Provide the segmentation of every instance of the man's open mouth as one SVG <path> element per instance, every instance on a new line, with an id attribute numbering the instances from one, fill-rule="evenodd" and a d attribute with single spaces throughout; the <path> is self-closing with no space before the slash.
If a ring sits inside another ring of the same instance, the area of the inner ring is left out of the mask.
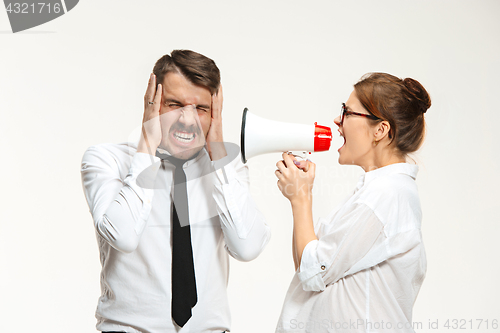
<path id="1" fill-rule="evenodd" d="M 181 132 L 177 131 L 173 133 L 174 138 L 182 143 L 188 143 L 194 140 L 196 135 L 193 133 Z"/>

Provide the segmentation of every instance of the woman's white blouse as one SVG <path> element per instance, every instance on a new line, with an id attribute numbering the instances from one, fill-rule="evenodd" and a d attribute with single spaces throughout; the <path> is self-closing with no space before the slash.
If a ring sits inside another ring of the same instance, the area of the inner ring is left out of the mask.
<path id="1" fill-rule="evenodd" d="M 354 193 L 327 217 L 319 219 L 314 228 L 318 239 L 308 243 L 303 252 L 300 267 L 294 276 L 286 296 L 276 332 L 414 332 L 412 321 L 412 308 L 424 278 L 426 269 L 426 258 L 421 233 L 421 208 L 415 179 L 419 166 L 404 163 L 397 163 L 365 173 L 361 178 Z"/>

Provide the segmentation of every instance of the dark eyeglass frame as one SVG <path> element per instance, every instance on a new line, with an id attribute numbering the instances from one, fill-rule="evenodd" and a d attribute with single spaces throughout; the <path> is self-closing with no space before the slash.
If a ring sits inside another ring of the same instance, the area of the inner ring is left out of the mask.
<path id="1" fill-rule="evenodd" d="M 381 119 L 371 114 L 367 114 L 359 113 L 347 110 L 345 103 L 342 103 L 341 112 L 341 116 L 340 125 L 343 125 L 343 123 L 345 115 L 355 115 L 365 117 L 374 120 L 381 120 Z"/>

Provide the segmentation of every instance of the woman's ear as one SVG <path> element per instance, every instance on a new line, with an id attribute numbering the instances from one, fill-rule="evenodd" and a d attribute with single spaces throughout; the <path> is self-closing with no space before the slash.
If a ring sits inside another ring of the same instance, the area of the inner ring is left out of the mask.
<path id="1" fill-rule="evenodd" d="M 376 126 L 376 130 L 374 134 L 374 139 L 377 143 L 378 142 L 382 140 L 386 137 L 389 137 L 389 134 L 391 127 L 388 121 L 380 121 Z"/>

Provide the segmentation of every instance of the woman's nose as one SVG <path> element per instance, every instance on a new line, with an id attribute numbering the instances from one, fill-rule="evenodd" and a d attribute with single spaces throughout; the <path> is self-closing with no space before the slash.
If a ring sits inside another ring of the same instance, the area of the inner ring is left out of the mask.
<path id="1" fill-rule="evenodd" d="M 340 120 L 341 122 L 341 118 L 342 117 L 338 116 L 334 119 L 334 123 L 339 127 L 341 126 Z"/>

